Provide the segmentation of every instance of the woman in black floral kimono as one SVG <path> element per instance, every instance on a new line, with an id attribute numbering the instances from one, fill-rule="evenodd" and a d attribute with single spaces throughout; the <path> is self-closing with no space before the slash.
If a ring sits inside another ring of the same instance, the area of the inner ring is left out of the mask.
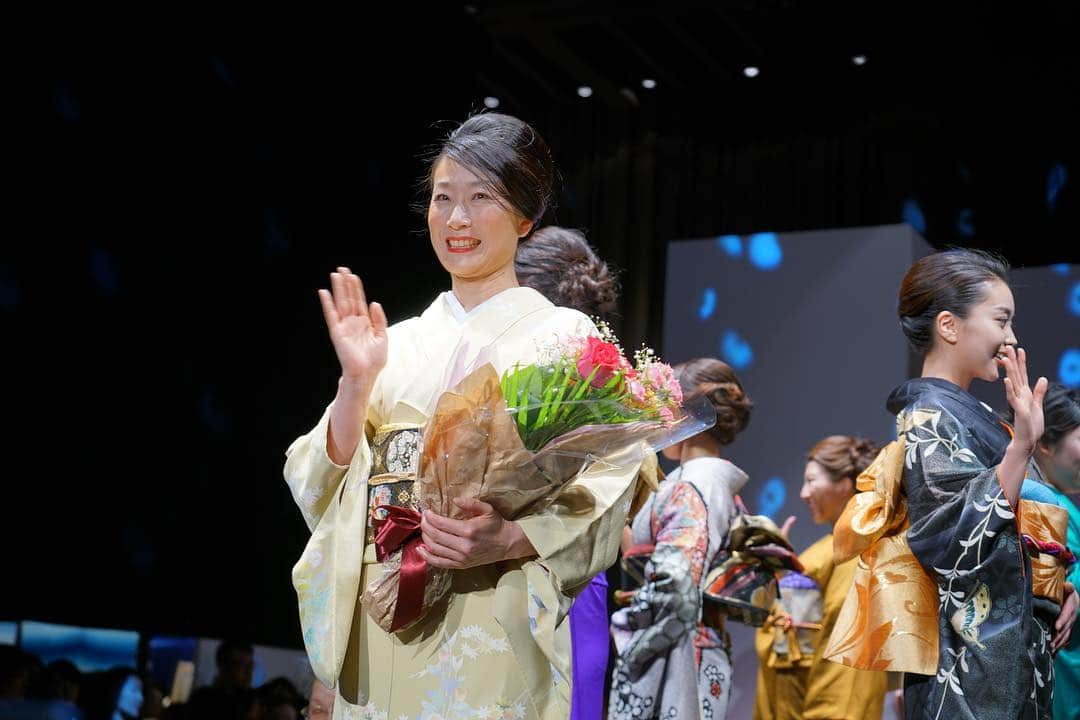
<path id="1" fill-rule="evenodd" d="M 938 588 L 939 665 L 935 676 L 906 675 L 904 712 L 909 720 L 1015 720 L 1019 718 L 1050 718 L 1053 687 L 1052 652 L 1069 638 L 1079 600 L 1073 587 L 1059 583 L 1056 594 L 1034 587 L 1032 557 L 1041 557 L 1020 517 L 1036 505 L 1021 504 L 1022 490 L 1032 452 L 1044 429 L 1042 402 L 1048 385 L 1045 377 L 1030 386 L 1025 355 L 1013 333 L 1014 299 L 1007 283 L 1007 265 L 995 256 L 972 250 L 953 250 L 924 257 L 913 265 L 901 283 L 898 311 L 901 327 L 913 347 L 924 356 L 922 376 L 900 385 L 887 400 L 890 411 L 897 414 L 898 435 L 904 442 L 903 484 L 908 504 L 908 542 L 914 555 Z M 967 391 L 973 379 L 995 382 L 1003 368 L 1006 399 L 1016 415 L 1012 428 Z"/>

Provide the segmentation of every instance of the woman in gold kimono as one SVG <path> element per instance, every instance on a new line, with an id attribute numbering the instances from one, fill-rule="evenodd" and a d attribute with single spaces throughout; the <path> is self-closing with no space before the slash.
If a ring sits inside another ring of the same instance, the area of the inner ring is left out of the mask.
<path id="1" fill-rule="evenodd" d="M 493 718 L 566 719 L 570 705 L 570 636 L 566 615 L 576 591 L 613 562 L 640 463 L 631 452 L 586 466 L 571 484 L 589 491 L 591 510 L 557 502 L 542 513 L 506 520 L 478 499 L 454 500 L 467 520 L 423 512 L 421 555 L 430 566 L 452 570 L 452 594 L 418 622 L 397 632 L 386 632 L 369 617 L 361 600 L 365 588 L 382 575 L 371 528 L 383 505 L 416 506 L 413 491 L 420 429 L 455 367 L 483 357 L 500 373 L 516 363 L 534 363 L 543 344 L 562 336 L 596 334 L 592 322 L 578 311 L 554 306 L 536 291 L 518 286 L 514 270 L 515 250 L 545 213 L 553 191 L 554 167 L 545 142 L 528 124 L 503 114 L 485 114 L 472 117 L 450 134 L 430 164 L 427 220 L 435 255 L 450 275 L 451 291 L 440 294 L 423 314 L 388 327 L 382 307 L 366 300 L 359 278 L 343 267 L 331 275 L 332 291 L 318 291 L 341 373 L 337 395 L 315 428 L 289 447 L 284 477 L 313 535 L 293 571 L 305 644 L 316 676 L 337 692 L 334 718 Z"/>
<path id="2" fill-rule="evenodd" d="M 863 438 L 838 435 L 822 439 L 808 452 L 800 498 L 808 505 L 815 524 L 829 525 L 830 531 L 800 555 L 805 575 L 791 574 L 780 581 L 784 600 L 778 603 L 765 626 L 757 632 L 756 645 L 760 663 L 753 720 L 880 720 L 887 683 L 885 672 L 858 670 L 828 661 L 823 656 L 827 641 L 853 581 L 856 559 L 834 566 L 832 528 L 855 491 L 855 480 L 871 463 L 878 451 L 874 443 Z M 812 618 L 800 617 L 810 599 Z M 821 606 L 817 606 L 819 590 Z"/>

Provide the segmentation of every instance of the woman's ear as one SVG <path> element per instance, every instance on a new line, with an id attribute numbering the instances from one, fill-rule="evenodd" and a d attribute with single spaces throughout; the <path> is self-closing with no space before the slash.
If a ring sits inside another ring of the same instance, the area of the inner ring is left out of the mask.
<path id="1" fill-rule="evenodd" d="M 957 344 L 959 337 L 959 317 L 947 310 L 939 313 L 936 318 L 935 323 L 935 328 L 937 336 L 951 345 Z"/>
<path id="2" fill-rule="evenodd" d="M 519 240 L 525 238 L 531 231 L 534 225 L 533 221 L 523 217 L 520 217 L 518 223 L 518 234 Z"/>
<path id="3" fill-rule="evenodd" d="M 845 484 L 846 484 L 848 488 L 848 493 L 850 497 L 856 494 L 857 489 L 855 477 L 847 476 L 840 481 Z"/>

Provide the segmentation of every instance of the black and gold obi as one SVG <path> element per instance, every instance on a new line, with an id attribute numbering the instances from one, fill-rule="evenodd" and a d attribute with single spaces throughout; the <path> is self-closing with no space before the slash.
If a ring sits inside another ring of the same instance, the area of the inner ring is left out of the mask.
<path id="1" fill-rule="evenodd" d="M 386 513 L 377 509 L 382 505 L 396 505 L 419 511 L 415 489 L 415 485 L 421 449 L 421 426 L 408 423 L 396 423 L 380 426 L 377 430 L 371 444 L 372 456 L 372 465 L 369 478 L 368 519 L 364 543 L 372 543 L 374 539 L 374 522 Z"/>

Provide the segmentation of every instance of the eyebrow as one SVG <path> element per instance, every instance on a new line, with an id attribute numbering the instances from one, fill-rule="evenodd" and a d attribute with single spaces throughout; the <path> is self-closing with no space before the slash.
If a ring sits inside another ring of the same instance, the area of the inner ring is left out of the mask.
<path id="1" fill-rule="evenodd" d="M 486 186 L 487 184 L 479 180 L 471 181 L 465 184 L 468 187 Z M 435 183 L 433 187 L 442 187 L 447 186 L 453 184 L 448 180 L 440 180 Z"/>
<path id="2" fill-rule="evenodd" d="M 1003 306 L 998 306 L 993 309 L 996 311 L 1000 311 L 1005 312 L 1007 316 L 1012 317 L 1014 313 L 1010 308 Z"/>

